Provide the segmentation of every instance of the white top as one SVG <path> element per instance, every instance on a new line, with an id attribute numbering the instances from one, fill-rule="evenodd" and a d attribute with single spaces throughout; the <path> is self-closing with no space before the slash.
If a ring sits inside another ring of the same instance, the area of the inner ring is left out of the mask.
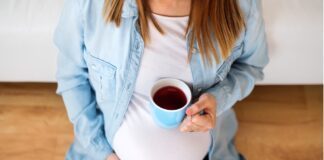
<path id="1" fill-rule="evenodd" d="M 149 24 L 151 41 L 145 47 L 133 95 L 121 126 L 116 133 L 113 142 L 113 146 L 114 150 L 121 160 L 177 160 L 181 159 L 190 160 L 201 160 L 208 152 L 211 141 L 210 133 L 186 133 L 180 132 L 179 128 L 171 129 L 165 129 L 158 126 L 154 121 L 150 113 L 149 100 L 149 92 L 155 81 L 161 78 L 168 77 L 176 78 L 184 81 L 188 84 L 192 84 L 192 77 L 190 67 L 186 62 L 188 55 L 186 45 L 185 33 L 188 20 L 188 16 L 184 17 L 167 17 L 154 14 L 154 16 L 165 33 L 163 35 L 158 32 L 152 23 Z"/>

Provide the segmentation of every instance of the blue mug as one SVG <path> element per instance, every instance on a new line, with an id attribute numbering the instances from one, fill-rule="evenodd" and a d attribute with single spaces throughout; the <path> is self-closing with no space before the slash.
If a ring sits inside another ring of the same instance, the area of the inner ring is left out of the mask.
<path id="1" fill-rule="evenodd" d="M 160 126 L 164 128 L 174 128 L 178 127 L 181 123 L 185 115 L 186 110 L 189 106 L 191 102 L 192 96 L 191 91 L 188 85 L 184 82 L 180 80 L 173 78 L 165 78 L 157 80 L 151 89 L 150 96 L 150 101 L 151 113 L 155 122 Z M 185 94 L 187 101 L 185 105 L 178 109 L 173 110 L 169 110 L 161 107 L 154 102 L 153 98 L 156 92 L 160 89 L 167 86 L 169 87 L 170 86 L 175 87 L 179 89 Z"/>

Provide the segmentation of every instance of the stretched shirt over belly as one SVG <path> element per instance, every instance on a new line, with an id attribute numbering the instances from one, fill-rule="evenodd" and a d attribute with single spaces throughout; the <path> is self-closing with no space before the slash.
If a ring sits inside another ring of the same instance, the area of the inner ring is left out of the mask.
<path id="1" fill-rule="evenodd" d="M 184 159 L 189 160 L 197 160 L 201 159 L 208 153 L 211 141 L 210 133 L 186 133 L 180 132 L 179 128 L 169 129 L 162 128 L 155 123 L 152 117 L 149 104 L 149 92 L 155 81 L 161 78 L 170 77 L 180 79 L 188 84 L 192 84 L 192 78 L 190 66 L 187 62 L 187 55 L 185 33 L 188 17 L 167 17 L 154 14 L 154 16 L 165 33 L 161 35 L 152 24 L 149 24 L 151 41 L 145 47 L 133 95 L 129 105 L 122 124 L 114 136 L 113 145 L 114 150 L 119 157 L 124 160 L 153 160 L 165 159 L 172 160 Z"/>

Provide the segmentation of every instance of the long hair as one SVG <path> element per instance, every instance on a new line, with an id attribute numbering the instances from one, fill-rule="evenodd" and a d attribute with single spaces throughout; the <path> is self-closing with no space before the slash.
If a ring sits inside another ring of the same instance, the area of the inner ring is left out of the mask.
<path id="1" fill-rule="evenodd" d="M 189 50 L 188 61 L 191 59 L 192 55 L 193 46 L 196 41 L 205 64 L 211 64 L 212 57 L 219 64 L 219 60 L 218 53 L 215 42 L 217 42 L 222 58 L 225 59 L 229 56 L 236 40 L 245 26 L 245 22 L 241 11 L 236 0 L 191 0 L 191 7 L 187 29 L 187 33 L 191 30 L 191 35 L 189 38 Z M 140 32 L 145 44 L 149 42 L 149 35 L 148 20 L 153 21 L 152 22 L 159 32 L 163 34 L 163 30 L 162 29 L 154 18 L 147 0 L 136 0 L 138 9 Z M 121 16 L 124 0 L 105 0 L 103 11 L 103 15 L 106 22 L 113 22 L 118 26 L 121 24 Z"/>

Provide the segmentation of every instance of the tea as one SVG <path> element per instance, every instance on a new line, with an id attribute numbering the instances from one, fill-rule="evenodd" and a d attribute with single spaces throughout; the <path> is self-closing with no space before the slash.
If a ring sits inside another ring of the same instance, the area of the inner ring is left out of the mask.
<path id="1" fill-rule="evenodd" d="M 187 101 L 187 99 L 185 93 L 180 89 L 176 87 L 171 86 L 167 86 L 162 88 L 161 88 L 154 94 L 153 99 L 156 104 L 162 108 L 169 110 L 176 110 L 186 105 Z"/>

